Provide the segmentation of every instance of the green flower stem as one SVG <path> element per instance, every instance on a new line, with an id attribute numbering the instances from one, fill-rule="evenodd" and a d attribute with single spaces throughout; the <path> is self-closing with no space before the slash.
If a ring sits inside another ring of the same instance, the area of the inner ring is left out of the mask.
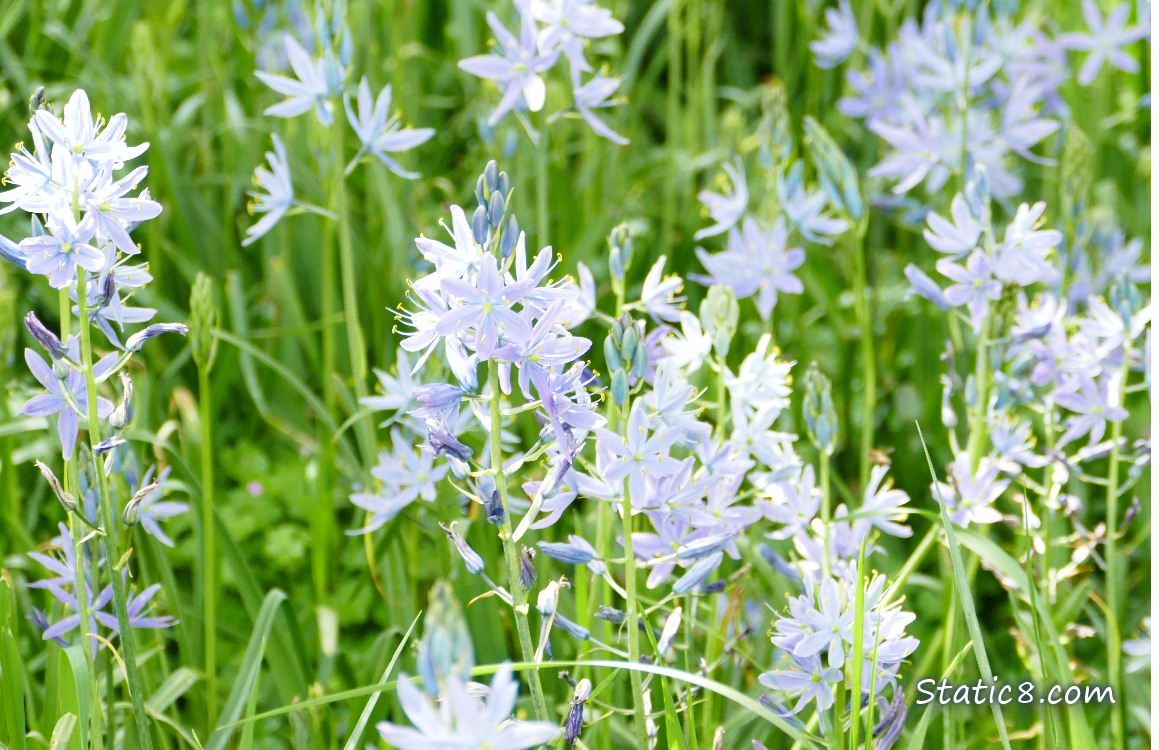
<path id="1" fill-rule="evenodd" d="M 100 543 L 108 565 L 114 593 L 114 608 L 119 630 L 121 650 L 126 670 L 126 676 L 141 748 L 145 750 L 152 750 L 152 739 L 150 721 L 145 711 L 145 687 L 138 667 L 132 629 L 129 624 L 127 585 L 116 566 L 121 554 L 118 526 L 118 511 L 114 509 L 103 467 L 95 452 L 102 439 L 98 411 L 98 390 L 94 372 L 90 321 L 85 274 L 82 270 L 78 275 L 77 296 L 80 313 L 80 327 L 82 362 L 86 385 L 88 432 L 90 445 L 94 450 L 94 471 L 97 478 L 99 511 L 104 530 Z M 84 597 L 78 594 L 78 600 Z"/>
<path id="2" fill-rule="evenodd" d="M 626 623 L 629 646 L 629 656 L 632 663 L 639 663 L 641 655 L 639 637 L 636 562 L 634 554 L 632 538 L 632 509 L 628 477 L 624 477 L 623 486 L 623 494 L 621 510 L 623 543 L 625 563 L 625 577 L 627 598 L 626 605 Z M 633 697 L 634 727 L 637 747 L 642 748 L 648 747 L 645 710 L 644 711 L 642 674 L 634 669 L 630 674 Z M 622 423 L 623 435 L 627 437 L 631 398 L 629 397 L 623 405 Z"/>
<path id="3" fill-rule="evenodd" d="M 976 400 L 973 410 L 967 447 L 972 472 L 977 472 L 982 456 L 987 430 L 987 413 L 992 372 L 989 363 L 989 338 L 990 318 L 983 321 L 982 330 L 977 343 L 975 369 Z"/>
<path id="4" fill-rule="evenodd" d="M 853 252 L 854 269 L 853 280 L 853 291 L 856 315 L 860 329 L 860 344 L 864 376 L 863 395 L 863 421 L 861 425 L 859 449 L 859 476 L 862 489 L 869 483 L 871 468 L 870 454 L 873 448 L 874 423 L 876 408 L 876 357 L 873 326 L 873 313 L 869 298 L 865 239 L 867 227 L 867 221 L 856 223 L 856 230 L 852 238 L 854 243 Z"/>
<path id="5" fill-rule="evenodd" d="M 79 588 L 75 587 L 80 625 L 81 646 L 90 673 L 90 688 L 97 696 L 97 673 L 93 663 L 90 638 L 87 632 L 91 617 L 88 597 L 80 594 L 83 589 L 85 579 L 83 538 L 88 531 L 79 516 L 83 509 L 68 513 L 69 531 L 73 542 L 74 570 L 75 581 L 81 582 Z M 66 342 L 71 335 L 71 302 L 67 288 L 60 290 L 59 297 L 61 340 Z M 65 491 L 78 495 L 77 466 L 71 458 L 64 458 L 63 481 Z M 99 732 L 99 711 L 93 711 L 90 732 Z"/>
<path id="6" fill-rule="evenodd" d="M 201 513 L 202 569 L 204 632 L 204 663 L 206 690 L 207 727 L 211 730 L 215 723 L 217 714 L 217 662 L 216 658 L 217 600 L 217 567 L 214 513 L 215 496 L 214 483 L 212 420 L 212 402 L 208 368 L 199 366 L 199 417 L 201 433 L 200 472 L 202 492 Z"/>
<path id="7" fill-rule="evenodd" d="M 550 153 L 549 146 L 549 125 L 545 113 L 538 135 L 536 158 L 536 184 L 537 188 L 536 203 L 537 234 L 539 247 L 543 247 L 549 244 L 548 236 L 550 179 L 549 170 Z"/>
<path id="8" fill-rule="evenodd" d="M 1123 421 L 1112 422 L 1110 441 L 1112 446 L 1109 462 L 1106 501 L 1106 534 L 1105 553 L 1107 562 L 1106 569 L 1105 590 L 1108 626 L 1107 651 L 1109 684 L 1116 695 L 1122 695 L 1122 636 L 1120 631 L 1122 594 L 1124 583 L 1122 561 L 1118 548 L 1119 524 L 1119 490 L 1121 457 L 1118 445 L 1123 433 Z M 1125 730 L 1123 713 L 1119 705 L 1111 706 L 1111 734 L 1113 747 L 1118 749 L 1125 748 Z M 1121 406 L 1124 402 L 1128 370 L 1128 354 L 1124 351 L 1118 402 Z"/>
<path id="9" fill-rule="evenodd" d="M 827 578 L 831 573 L 828 550 L 830 549 L 831 501 L 830 464 L 831 458 L 827 452 L 821 451 L 819 458 L 819 482 L 821 494 L 821 508 L 823 539 L 825 553 L 821 555 L 822 561 L 823 576 Z"/>
<path id="10" fill-rule="evenodd" d="M 496 487 L 499 492 L 504 513 L 501 531 L 501 538 L 507 567 L 509 588 L 514 604 L 514 617 L 524 661 L 535 661 L 535 650 L 531 637 L 528 620 L 528 597 L 520 581 L 520 564 L 517 544 L 513 540 L 507 479 L 503 467 L 501 436 L 502 421 L 498 363 L 492 359 L 488 364 L 488 381 L 491 395 L 490 412 L 491 421 L 490 438 L 490 453 Z M 534 709 L 539 720 L 550 720 L 538 670 L 532 670 L 530 676 Z"/>

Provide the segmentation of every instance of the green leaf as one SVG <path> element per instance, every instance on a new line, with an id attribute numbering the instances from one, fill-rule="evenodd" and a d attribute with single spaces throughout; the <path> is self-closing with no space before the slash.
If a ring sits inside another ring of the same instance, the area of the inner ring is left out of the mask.
<path id="1" fill-rule="evenodd" d="M 182 696 L 194 685 L 202 679 L 199 673 L 187 667 L 180 667 L 171 674 L 160 687 L 155 690 L 146 703 L 147 710 L 151 712 L 162 713 L 168 709 L 176 700 Z"/>
<path id="2" fill-rule="evenodd" d="M 918 432 L 924 451 L 941 515 L 951 557 L 955 586 L 966 621 L 967 629 L 975 645 L 975 653 L 981 675 L 987 684 L 992 683 L 994 679 L 985 646 L 975 604 L 967 578 L 956 531 L 958 529 L 952 521 L 940 492 L 940 485 L 919 424 Z M 1011 750 L 1010 741 L 1000 705 L 996 702 L 991 702 L 990 707 L 1004 750 Z"/>
<path id="3" fill-rule="evenodd" d="M 56 750 L 68 747 L 75 747 L 73 740 L 78 723 L 76 715 L 71 713 L 66 713 L 58 719 L 52 733 L 49 746 L 50 750 Z"/>
<path id="4" fill-rule="evenodd" d="M 370 719 L 381 693 L 375 692 L 369 697 L 368 701 L 344 746 L 344 750 L 357 750 L 363 732 Z M 412 622 L 393 654 L 378 683 L 379 687 L 385 685 L 393 671 L 402 652 L 409 641 L 412 633 L 420 618 L 421 612 Z"/>
<path id="5" fill-rule="evenodd" d="M 24 667 L 16 639 L 11 629 L 3 621 L 4 617 L 0 616 L 0 744 L 5 744 L 12 750 L 24 750 L 26 746 L 25 738 L 26 726 L 24 684 Z M 3 592 L 7 584 L 0 582 L 0 601 L 4 598 Z"/>
<path id="6" fill-rule="evenodd" d="M 242 711 L 256 690 L 266 642 L 279 607 L 287 598 L 286 594 L 278 589 L 273 589 L 265 596 L 256 620 L 237 676 L 232 687 L 228 700 L 223 707 L 217 723 L 217 727 L 206 744 L 206 750 L 224 750 L 227 746 L 235 724 L 241 716 Z M 246 717 L 246 721 L 253 720 L 251 714 Z"/>
<path id="7" fill-rule="evenodd" d="M 91 677 L 87 661 L 80 645 L 74 645 L 62 649 L 59 664 L 59 704 L 58 709 L 62 718 L 67 714 L 73 714 L 79 731 L 69 733 L 66 746 L 71 750 L 85 750 L 88 746 L 88 730 L 90 723 L 91 695 L 90 691 Z M 55 738 L 56 731 L 61 726 L 59 720 L 53 733 Z"/>

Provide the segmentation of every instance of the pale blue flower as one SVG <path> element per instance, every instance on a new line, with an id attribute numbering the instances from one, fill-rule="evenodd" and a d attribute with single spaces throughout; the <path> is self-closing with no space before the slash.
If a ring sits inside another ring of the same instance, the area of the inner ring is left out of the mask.
<path id="1" fill-rule="evenodd" d="M 680 320 L 681 311 L 679 306 L 685 299 L 678 296 L 683 288 L 683 280 L 676 274 L 663 277 L 663 269 L 667 258 L 662 254 L 652 266 L 643 283 L 640 296 L 640 302 L 648 313 L 658 322 L 662 321 L 673 322 Z"/>
<path id="2" fill-rule="evenodd" d="M 938 271 L 956 283 L 946 288 L 944 294 L 947 301 L 954 306 L 966 306 L 969 312 L 973 329 L 977 333 L 981 332 L 982 326 L 989 313 L 991 303 L 1001 298 L 1003 284 L 993 277 L 991 263 L 982 251 L 975 251 L 967 259 L 965 268 L 946 257 L 937 262 Z"/>
<path id="3" fill-rule="evenodd" d="M 722 168 L 728 176 L 731 187 L 730 193 L 716 193 L 705 190 L 698 193 L 697 198 L 704 206 L 709 216 L 715 223 L 696 232 L 693 238 L 699 240 L 729 231 L 743 217 L 748 205 L 749 193 L 743 162 L 738 158 L 734 162 L 721 164 Z"/>
<path id="4" fill-rule="evenodd" d="M 1057 392 L 1054 397 L 1057 404 L 1067 410 L 1076 413 L 1068 417 L 1066 424 L 1067 428 L 1056 445 L 1060 447 L 1078 438 L 1089 435 L 1089 446 L 1099 442 L 1105 433 L 1107 422 L 1119 422 L 1125 420 L 1130 414 L 1110 396 L 1109 378 L 1097 380 L 1083 377 L 1077 387 L 1072 390 Z"/>
<path id="5" fill-rule="evenodd" d="M 992 504 L 1004 493 L 1010 483 L 1008 479 L 999 479 L 998 465 L 987 459 L 983 459 L 976 473 L 971 470 L 971 463 L 968 455 L 960 454 L 950 468 L 949 475 L 950 483 L 938 482 L 930 488 L 932 496 L 946 506 L 952 523 L 967 527 L 970 523 L 990 524 L 1002 521 L 1002 515 Z"/>
<path id="6" fill-rule="evenodd" d="M 951 221 L 930 210 L 926 217 L 928 228 L 923 231 L 923 235 L 930 246 L 939 252 L 944 253 L 956 258 L 965 255 L 976 248 L 982 232 L 982 225 L 972 214 L 965 197 L 962 193 L 957 193 L 951 201 Z"/>
<path id="7" fill-rule="evenodd" d="M 265 213 L 258 222 L 246 230 L 246 237 L 241 243 L 243 247 L 251 244 L 270 231 L 294 204 L 294 194 L 290 171 L 285 149 L 280 139 L 276 134 L 271 134 L 274 151 L 266 153 L 269 169 L 260 166 L 255 169 L 254 180 L 259 190 L 248 191 L 253 200 L 249 204 L 250 213 Z"/>
<path id="8" fill-rule="evenodd" d="M 167 495 L 166 483 L 172 467 L 167 465 L 156 477 L 157 486 L 145 494 L 138 502 L 136 508 L 137 520 L 145 531 L 166 546 L 173 547 L 174 543 L 161 527 L 160 522 L 189 510 L 189 505 L 185 503 L 161 500 Z M 152 483 L 156 467 L 149 468 L 141 480 L 138 493 Z"/>
<path id="9" fill-rule="evenodd" d="M 614 18 L 611 11 L 597 6 L 590 0 L 530 0 L 527 6 L 531 17 L 544 24 L 537 37 L 539 49 L 544 53 L 561 52 L 567 57 L 574 71 L 590 71 L 591 67 L 583 56 L 584 40 L 617 35 L 623 32 L 625 26 Z"/>
<path id="10" fill-rule="evenodd" d="M 607 77 L 598 72 L 586 83 L 581 84 L 578 70 L 573 69 L 573 95 L 576 109 L 596 134 L 616 144 L 623 145 L 630 143 L 628 139 L 613 130 L 595 115 L 592 110 L 610 108 L 617 103 L 612 97 L 620 86 L 620 79 Z"/>
<path id="11" fill-rule="evenodd" d="M 511 306 L 523 299 L 536 286 L 532 278 L 505 284 L 494 256 L 485 255 L 474 284 L 460 279 L 446 278 L 441 280 L 442 291 L 452 299 L 452 307 L 439 318 L 436 330 L 440 336 L 457 335 L 472 331 L 471 339 L 480 358 L 489 359 L 504 341 L 519 341 L 530 336 L 530 328 L 522 317 Z"/>
<path id="12" fill-rule="evenodd" d="M 59 209 L 50 211 L 47 226 L 49 233 L 23 239 L 20 244 L 20 251 L 25 258 L 25 264 L 29 272 L 47 276 L 51 286 L 56 289 L 68 288 L 75 282 L 78 267 L 97 274 L 104 269 L 106 257 L 94 244 L 96 233 L 96 219 L 88 213 L 77 223 L 70 211 Z"/>
<path id="13" fill-rule="evenodd" d="M 62 379 L 58 377 L 44 359 L 30 349 L 25 349 L 25 360 L 36 381 L 46 389 L 46 393 L 32 397 L 23 406 L 19 414 L 26 416 L 46 416 L 57 415 L 58 434 L 61 440 L 63 457 L 67 460 L 73 455 L 81 415 L 87 418 L 88 400 L 85 376 L 81 370 L 65 363 L 67 369 Z M 110 353 L 93 365 L 93 374 L 99 379 L 116 364 L 117 355 Z M 74 335 L 66 343 L 68 359 L 75 363 L 80 361 L 80 339 Z M 105 419 L 113 412 L 114 404 L 106 398 L 97 396 L 97 414 L 99 419 Z M 78 406 L 83 413 L 77 411 Z"/>
<path id="14" fill-rule="evenodd" d="M 534 20 L 529 12 L 521 10 L 521 35 L 517 38 L 505 28 L 494 13 L 487 11 L 487 21 L 497 40 L 500 54 L 481 55 L 459 61 L 459 67 L 465 71 L 482 78 L 496 81 L 504 91 L 499 105 L 488 119 L 488 125 L 493 127 L 504 116 L 522 102 L 531 112 L 542 110 L 546 100 L 546 86 L 541 75 L 552 67 L 558 59 L 559 50 L 543 53 L 539 51 L 537 40 L 538 32 Z"/>
<path id="15" fill-rule="evenodd" d="M 653 431 L 652 420 L 642 402 L 636 401 L 632 406 L 624 436 L 602 429 L 597 433 L 599 442 L 607 448 L 613 458 L 602 474 L 606 479 L 613 482 L 628 479 L 630 492 L 634 498 L 642 498 L 645 492 L 644 481 L 651 477 L 663 477 L 674 473 L 680 469 L 682 463 L 669 455 L 672 445 L 670 431 L 665 428 Z"/>
<path id="16" fill-rule="evenodd" d="M 1092 83 L 1105 62 L 1122 71 L 1132 73 L 1139 72 L 1139 62 L 1122 48 L 1148 36 L 1148 29 L 1142 26 L 1132 27 L 1127 26 L 1131 6 L 1126 3 L 1118 4 L 1104 19 L 1094 0 L 1084 0 L 1082 9 L 1090 34 L 1072 33 L 1061 35 L 1060 42 L 1069 49 L 1090 51 L 1079 72 L 1078 80 L 1081 85 L 1086 86 Z"/>
<path id="17" fill-rule="evenodd" d="M 369 153 L 378 159 L 395 174 L 406 179 L 415 179 L 419 177 L 418 173 L 405 170 L 388 154 L 412 149 L 429 140 L 436 132 L 431 128 L 403 128 L 397 116 L 390 116 L 392 90 L 390 85 L 385 86 L 377 98 L 373 100 L 367 79 L 363 77 L 358 88 L 357 97 L 358 113 L 353 112 L 349 95 L 345 96 L 344 102 L 349 121 L 362 145 L 358 154 L 347 169 L 348 174 L 363 153 Z"/>
<path id="18" fill-rule="evenodd" d="M 333 123 L 333 96 L 340 89 L 343 72 L 340 65 L 330 54 L 315 60 L 291 34 L 283 36 L 285 51 L 296 78 L 292 78 L 263 71 L 256 71 L 256 76 L 273 90 L 286 96 L 286 100 L 267 108 L 262 114 L 279 117 L 288 118 L 302 114 L 313 108 L 320 123 L 328 127 Z"/>
<path id="19" fill-rule="evenodd" d="M 404 711 L 413 724 L 414 728 L 383 721 L 376 725 L 384 740 L 400 750 L 527 750 L 553 741 L 562 731 L 555 723 L 540 721 L 521 721 L 510 718 L 515 706 L 518 689 L 510 664 L 506 663 L 495 673 L 485 699 L 476 699 L 456 675 L 448 675 L 444 695 L 437 703 L 420 691 L 406 674 L 399 677 L 398 697 Z"/>
<path id="20" fill-rule="evenodd" d="M 799 699 L 791 710 L 795 715 L 807 707 L 809 703 L 814 703 L 818 711 L 826 711 L 832 707 L 835 701 L 834 687 L 843 677 L 840 670 L 830 667 L 824 667 L 816 655 L 808 658 L 791 657 L 787 667 L 779 667 L 762 674 L 758 678 L 762 685 Z"/>
<path id="21" fill-rule="evenodd" d="M 817 66 L 827 69 L 832 68 L 844 62 L 855 50 L 859 40 L 857 24 L 848 0 L 841 0 L 838 7 L 826 9 L 824 16 L 827 26 L 821 38 L 809 44 Z"/>

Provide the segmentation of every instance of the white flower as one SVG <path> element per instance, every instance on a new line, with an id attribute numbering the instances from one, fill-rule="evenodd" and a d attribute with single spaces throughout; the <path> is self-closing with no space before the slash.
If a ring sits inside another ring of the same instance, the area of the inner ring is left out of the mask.
<path id="1" fill-rule="evenodd" d="M 241 244 L 246 247 L 268 233 L 293 205 L 294 195 L 290 172 L 284 146 L 276 134 L 271 134 L 274 151 L 265 153 L 270 169 L 259 166 L 255 169 L 254 178 L 255 184 L 266 191 L 264 194 L 257 190 L 248 192 L 252 198 L 249 207 L 251 213 L 262 213 L 267 214 L 246 231 L 246 237 Z"/>
<path id="2" fill-rule="evenodd" d="M 437 704 L 416 688 L 407 675 L 400 676 L 398 687 L 399 701 L 415 728 L 402 726 L 389 722 L 380 722 L 377 727 L 384 740 L 401 750 L 527 750 L 550 742 L 560 734 L 561 728 L 555 724 L 542 721 L 523 722 L 509 718 L 514 710 L 518 689 L 510 664 L 504 663 L 496 673 L 486 697 L 479 700 L 472 695 L 467 685 L 454 676 L 448 677 L 445 693 Z"/>
<path id="3" fill-rule="evenodd" d="M 286 34 L 283 41 L 288 59 L 297 79 L 257 70 L 256 76 L 277 92 L 285 95 L 287 99 L 264 110 L 264 114 L 284 118 L 294 117 L 314 108 L 319 121 L 327 127 L 333 123 L 333 95 L 340 87 L 344 70 L 330 54 L 315 61 L 292 35 Z"/>
<path id="4" fill-rule="evenodd" d="M 406 179 L 415 179 L 421 175 L 402 168 L 388 153 L 404 151 L 417 147 L 431 138 L 436 132 L 431 128 L 402 128 L 398 116 L 389 116 L 393 88 L 388 85 L 382 90 L 376 100 L 372 100 L 368 79 L 362 77 L 357 94 L 358 113 L 353 112 L 349 96 L 345 98 L 345 106 L 350 124 L 362 143 L 362 148 L 346 171 L 350 172 L 363 153 L 370 153 L 397 175 Z"/>

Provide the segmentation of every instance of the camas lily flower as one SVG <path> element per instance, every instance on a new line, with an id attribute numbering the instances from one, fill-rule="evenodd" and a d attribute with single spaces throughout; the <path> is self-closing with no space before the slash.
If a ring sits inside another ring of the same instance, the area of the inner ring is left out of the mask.
<path id="1" fill-rule="evenodd" d="M 538 33 L 534 19 L 528 11 L 521 9 L 521 32 L 518 38 L 505 28 L 493 12 L 487 12 L 487 21 L 497 39 L 500 54 L 481 55 L 461 60 L 458 67 L 473 75 L 496 81 L 504 91 L 499 104 L 487 121 L 492 127 L 521 102 L 533 113 L 542 109 L 546 100 L 546 86 L 541 75 L 552 67 L 558 59 L 559 50 L 540 52 L 537 40 Z"/>
<path id="2" fill-rule="evenodd" d="M 100 272 L 104 268 L 106 261 L 105 255 L 92 244 L 96 237 L 96 220 L 88 213 L 78 223 L 69 211 L 59 209 L 50 212 L 48 225 L 49 233 L 24 239 L 20 244 L 21 253 L 26 257 L 25 265 L 30 272 L 47 276 L 52 287 L 56 289 L 68 289 L 75 281 L 78 267 L 94 273 Z"/>
<path id="3" fill-rule="evenodd" d="M 614 18 L 611 11 L 597 6 L 590 0 L 531 0 L 527 6 L 531 17 L 544 24 L 537 37 L 539 49 L 544 52 L 561 51 L 568 59 L 574 71 L 590 71 L 591 67 L 583 56 L 584 40 L 618 35 L 624 31 L 624 25 Z"/>
<path id="4" fill-rule="evenodd" d="M 64 362 L 67 370 L 63 378 L 58 377 L 44 359 L 30 349 L 25 349 L 25 360 L 34 377 L 46 389 L 46 393 L 35 396 L 25 403 L 20 412 L 23 416 L 46 416 L 57 415 L 58 434 L 61 440 L 63 457 L 67 460 L 72 457 L 79 428 L 79 418 L 87 415 L 88 396 L 85 377 L 82 371 Z M 117 355 L 110 353 L 93 365 L 93 374 L 99 379 L 116 364 Z M 66 343 L 68 360 L 80 362 L 80 340 L 75 334 Z M 106 419 L 114 408 L 114 403 L 103 397 L 97 397 L 97 414 L 100 419 Z M 78 406 L 85 414 L 77 413 Z"/>
<path id="5" fill-rule="evenodd" d="M 576 110 L 597 135 L 619 145 L 628 144 L 629 140 L 613 130 L 595 115 L 592 110 L 610 108 L 617 103 L 611 99 L 620 85 L 620 79 L 607 77 L 598 72 L 586 83 L 581 84 L 578 69 L 573 68 L 573 94 Z"/>
<path id="6" fill-rule="evenodd" d="M 451 308 L 439 318 L 436 331 L 443 336 L 473 331 L 473 344 L 480 358 L 489 360 L 501 344 L 501 339 L 518 341 L 530 337 L 530 328 L 524 319 L 510 307 L 525 297 L 536 286 L 533 278 L 506 284 L 498 270 L 496 258 L 492 255 L 485 255 L 474 283 L 470 283 L 461 279 L 441 279 L 442 290 L 454 300 Z"/>
<path id="7" fill-rule="evenodd" d="M 377 727 L 383 739 L 400 750 L 429 750 L 433 748 L 454 748 L 458 750 L 526 750 L 551 742 L 561 733 L 561 728 L 553 723 L 541 721 L 525 722 L 509 718 L 515 707 L 518 687 L 509 664 L 504 664 L 496 673 L 485 698 L 479 699 L 473 696 L 466 685 L 456 675 L 447 675 L 443 698 L 436 703 L 418 689 L 407 675 L 401 675 L 398 684 L 398 697 L 405 713 L 414 724 L 413 728 L 381 721 Z"/>
<path id="8" fill-rule="evenodd" d="M 241 243 L 243 247 L 253 243 L 270 231 L 289 210 L 294 202 L 294 192 L 285 149 L 280 138 L 275 134 L 271 134 L 274 151 L 265 153 L 270 169 L 260 166 L 255 169 L 254 182 L 259 189 L 248 193 L 253 199 L 248 206 L 251 213 L 261 213 L 266 214 L 258 222 L 246 230 L 246 237 Z"/>
<path id="9" fill-rule="evenodd" d="M 392 93 L 391 85 L 385 86 L 376 99 L 372 99 L 368 80 L 363 76 L 357 92 L 357 113 L 352 109 L 349 94 L 344 100 L 347 116 L 362 145 L 358 153 L 345 171 L 351 172 L 365 152 L 371 154 L 397 175 L 406 179 L 417 179 L 420 174 L 403 169 L 389 154 L 412 149 L 429 140 L 436 132 L 431 128 L 402 128 L 398 116 L 389 115 Z"/>
<path id="10" fill-rule="evenodd" d="M 734 162 L 722 164 L 722 168 L 728 176 L 732 191 L 724 194 L 705 190 L 698 193 L 697 198 L 704 206 L 709 216 L 715 223 L 710 226 L 697 231 L 694 235 L 694 239 L 699 240 L 729 231 L 743 216 L 748 206 L 749 192 L 742 161 L 738 158 Z"/>
<path id="11" fill-rule="evenodd" d="M 284 101 L 266 108 L 264 114 L 277 117 L 288 118 L 302 114 L 313 108 L 320 123 L 327 127 L 333 123 L 333 103 L 332 98 L 341 86 L 343 71 L 336 58 L 329 54 L 315 60 L 292 35 L 286 34 L 283 39 L 285 51 L 296 78 L 256 70 L 255 75 L 273 90 L 288 97 Z"/>
<path id="12" fill-rule="evenodd" d="M 1148 28 L 1141 26 L 1132 28 L 1127 26 L 1131 6 L 1126 3 L 1118 4 L 1104 19 L 1094 0 L 1084 0 L 1082 7 L 1083 15 L 1089 27 L 1090 34 L 1073 33 L 1061 35 L 1060 41 L 1065 47 L 1075 50 L 1084 50 L 1090 53 L 1080 69 L 1078 80 L 1081 85 L 1086 86 L 1092 83 L 1105 61 L 1121 71 L 1133 73 L 1139 70 L 1138 61 L 1121 48 L 1148 36 Z"/>

